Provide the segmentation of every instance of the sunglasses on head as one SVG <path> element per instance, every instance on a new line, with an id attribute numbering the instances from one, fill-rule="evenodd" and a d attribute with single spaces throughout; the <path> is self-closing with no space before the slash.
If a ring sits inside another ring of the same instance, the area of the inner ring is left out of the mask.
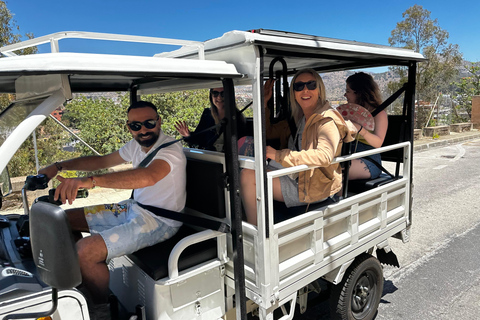
<path id="1" fill-rule="evenodd" d="M 128 123 L 127 124 L 132 131 L 137 131 L 141 130 L 142 125 L 143 126 L 147 129 L 151 129 L 155 128 L 158 118 L 156 119 L 150 119 L 143 122 L 135 121 Z"/>
<path id="2" fill-rule="evenodd" d="M 214 98 L 216 98 L 220 95 L 223 99 L 224 95 L 224 91 L 220 91 L 212 90 L 211 93 Z"/>
<path id="3" fill-rule="evenodd" d="M 293 89 L 296 91 L 303 91 L 305 86 L 306 86 L 308 90 L 315 90 L 317 87 L 317 82 L 313 80 L 312 81 L 304 82 L 298 81 L 300 82 L 295 82 L 293 85 Z"/>

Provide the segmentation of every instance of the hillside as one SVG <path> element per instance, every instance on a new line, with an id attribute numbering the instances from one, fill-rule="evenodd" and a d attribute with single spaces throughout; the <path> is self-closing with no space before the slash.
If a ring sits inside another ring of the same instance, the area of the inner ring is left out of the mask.
<path id="1" fill-rule="evenodd" d="M 344 95 L 345 91 L 345 81 L 348 77 L 354 73 L 353 71 L 340 71 L 338 72 L 329 73 L 325 74 L 321 74 L 325 84 L 326 88 L 327 96 L 328 100 L 332 102 L 333 105 L 339 104 L 343 101 L 345 101 Z M 389 82 L 394 81 L 398 79 L 392 71 L 388 71 L 381 73 L 370 73 L 379 86 L 380 90 L 381 90 L 383 99 L 387 98 L 389 95 L 388 91 L 387 86 Z"/>
<path id="2" fill-rule="evenodd" d="M 337 101 L 344 101 L 343 95 L 345 91 L 345 82 L 346 78 L 355 72 L 352 71 L 341 71 L 333 73 L 321 74 L 325 84 L 327 93 L 327 98 L 335 105 Z M 378 84 L 382 93 L 382 98 L 385 99 L 390 95 L 387 88 L 388 83 L 392 81 L 398 81 L 398 77 L 391 71 L 387 71 L 382 73 L 370 73 Z M 480 65 L 480 62 L 473 63 L 468 61 L 463 61 L 462 65 L 458 68 L 459 72 L 455 82 L 460 82 L 462 77 L 466 77 L 470 75 L 465 68 L 465 66 Z M 451 90 L 455 90 L 453 86 Z"/>

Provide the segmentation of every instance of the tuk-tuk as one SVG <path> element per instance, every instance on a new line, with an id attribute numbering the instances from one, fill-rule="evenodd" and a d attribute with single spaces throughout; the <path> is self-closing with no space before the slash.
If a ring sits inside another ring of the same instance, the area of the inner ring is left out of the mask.
<path id="1" fill-rule="evenodd" d="M 333 319 L 373 319 L 382 295 L 383 283 L 382 264 L 399 265 L 388 243 L 395 238 L 408 242 L 412 218 L 412 154 L 416 63 L 424 60 L 422 55 L 406 49 L 285 32 L 260 29 L 227 32 L 223 36 L 203 42 L 79 32 L 63 32 L 0 48 L 5 57 L 0 59 L 0 92 L 15 94 L 15 101 L 0 114 L 0 171 L 4 171 L 15 152 L 49 114 L 72 98 L 72 93 L 101 92 L 129 92 L 131 101 L 140 100 L 143 94 L 223 87 L 225 91 L 224 152 L 184 148 L 187 159 L 187 200 L 184 215 L 214 222 L 212 228 L 196 225 L 193 219 L 186 222 L 179 233 L 167 241 L 109 261 L 112 319 L 243 319 L 258 317 L 262 319 L 299 319 L 319 294 L 329 289 Z M 312 169 L 304 165 L 272 171 L 267 170 L 265 151 L 267 143 L 263 86 L 266 79 L 275 78 L 275 97 L 269 106 L 272 122 L 290 117 L 288 94 L 289 79 L 300 69 L 311 68 L 320 73 L 381 67 L 402 66 L 408 69 L 408 81 L 387 102 L 403 97 L 402 114 L 389 115 L 389 126 L 383 147 L 377 149 L 342 155 L 333 161 L 344 164 L 344 176 L 348 177 L 348 162 L 380 152 L 385 165 L 395 169 L 373 180 L 343 181 L 343 193 L 337 201 L 300 208 L 280 220 L 280 211 L 291 210 L 277 206 L 272 195 L 272 178 Z M 24 213 L 2 217 L 0 233 L 0 317 L 15 319 L 26 312 L 31 319 L 51 314 L 52 319 L 89 319 L 86 298 L 75 288 L 81 280 L 75 267 L 68 274 L 61 266 L 66 254 L 71 265 L 76 265 L 75 246 L 70 240 L 63 208 L 38 200 L 30 209 L 24 195 Z M 59 52 L 58 41 L 65 38 L 80 38 L 181 45 L 180 49 L 160 53 L 149 57 Z M 235 87 L 245 86 L 251 89 L 253 117 L 247 119 L 249 134 L 253 139 L 253 155 L 239 154 L 236 121 Z M 245 168 L 256 170 L 257 226 L 244 222 L 240 191 L 240 171 Z M 14 50 L 51 42 L 51 53 L 16 56 Z M 29 178 L 22 191 L 46 188 L 45 182 Z M 60 233 L 65 240 L 61 249 L 55 239 Z M 49 269 L 38 263 L 52 263 Z M 33 248 L 29 254 L 25 248 L 27 244 Z"/>

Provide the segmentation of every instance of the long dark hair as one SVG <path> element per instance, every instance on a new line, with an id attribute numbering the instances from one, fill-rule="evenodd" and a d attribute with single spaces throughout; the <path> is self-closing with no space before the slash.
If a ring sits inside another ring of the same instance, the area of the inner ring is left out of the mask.
<path id="1" fill-rule="evenodd" d="M 211 88 L 209 92 L 209 96 L 210 108 L 212 116 L 216 124 L 218 124 L 220 121 L 218 111 L 218 109 L 214 103 L 213 100 L 212 91 L 215 89 Z"/>
<path id="2" fill-rule="evenodd" d="M 346 81 L 352 91 L 353 90 L 357 95 L 357 99 L 356 103 L 364 107 L 368 104 L 369 105 L 374 108 L 376 108 L 382 103 L 382 99 L 381 95 L 380 90 L 377 84 L 374 80 L 372 76 L 363 72 L 358 72 L 348 77 Z"/>

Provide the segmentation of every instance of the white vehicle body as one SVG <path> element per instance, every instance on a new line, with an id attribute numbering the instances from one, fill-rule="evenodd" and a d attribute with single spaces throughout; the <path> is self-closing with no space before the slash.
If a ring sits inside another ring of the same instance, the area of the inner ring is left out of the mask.
<path id="1" fill-rule="evenodd" d="M 17 120 L 0 122 L 2 133 L 9 133 L 5 141 L 0 140 L 0 171 L 4 170 L 14 153 L 40 123 L 57 107 L 70 99 L 72 92 L 130 91 L 133 101 L 143 94 L 223 86 L 233 106 L 233 85 L 248 85 L 252 87 L 253 99 L 252 133 L 255 138 L 255 157 L 238 156 L 236 143 L 226 142 L 226 154 L 194 149 L 184 149 L 192 169 L 198 165 L 214 177 L 226 177 L 213 191 L 210 183 L 195 176 L 198 171 L 187 171 L 187 179 L 195 180 L 195 190 L 206 188 L 208 195 L 188 193 L 186 213 L 202 216 L 209 215 L 232 226 L 227 233 L 211 230 L 192 231 L 163 256 L 167 261 L 153 262 L 156 250 L 161 250 L 162 244 L 139 253 L 113 259 L 109 264 L 111 275 L 110 288 L 122 306 L 132 314 L 139 305 L 139 314 L 147 319 L 238 319 L 253 311 L 262 319 L 273 319 L 273 312 L 281 308 L 284 320 L 293 318 L 295 302 L 304 310 L 307 304 L 307 292 L 314 291 L 316 280 L 322 279 L 336 285 L 342 283 L 351 264 L 359 257 L 378 249 L 390 252 L 388 242 L 393 236 L 408 242 L 411 222 L 411 202 L 413 121 L 414 77 L 416 63 L 424 59 L 420 54 L 408 50 L 311 36 L 264 30 L 252 32 L 233 31 L 206 42 L 182 42 L 166 39 L 81 33 L 60 33 L 0 49 L 8 57 L 0 59 L 0 92 L 16 93 L 17 104 L 24 104 L 25 113 Z M 304 165 L 270 172 L 266 172 L 263 91 L 263 84 L 269 73 L 282 70 L 275 62 L 279 56 L 285 63 L 284 76 L 292 76 L 298 69 L 313 68 L 319 72 L 326 72 L 392 65 L 401 65 L 409 68 L 410 77 L 406 89 L 403 115 L 398 120 L 405 126 L 397 142 L 378 149 L 339 157 L 334 161 L 343 162 L 377 153 L 388 153 L 399 149 L 395 177 L 360 192 L 351 193 L 339 202 L 318 207 L 276 223 L 272 191 L 272 179 L 279 176 L 310 169 Z M 64 37 L 80 37 L 184 45 L 180 49 L 150 57 L 145 57 L 58 52 L 58 40 Z M 243 221 L 240 202 L 238 174 L 240 168 L 255 169 L 258 219 L 256 227 Z M 28 292 L 8 298 L 0 298 L 0 317 L 22 308 L 35 308 L 38 292 Z M 199 263 L 182 265 L 180 254 L 195 245 L 212 249 L 209 258 Z M 52 43 L 52 53 L 26 56 L 13 56 L 11 51 L 46 42 Z M 214 205 L 219 212 L 212 214 L 198 202 L 205 196 L 204 201 Z M 79 319 L 62 314 L 62 299 L 55 319 Z M 79 298 L 84 320 L 88 318 L 85 301 Z M 235 138 L 235 129 L 226 129 L 226 136 Z M 212 246 L 204 245 L 207 241 L 214 241 Z M 163 264 L 162 271 L 158 271 L 157 264 Z"/>

